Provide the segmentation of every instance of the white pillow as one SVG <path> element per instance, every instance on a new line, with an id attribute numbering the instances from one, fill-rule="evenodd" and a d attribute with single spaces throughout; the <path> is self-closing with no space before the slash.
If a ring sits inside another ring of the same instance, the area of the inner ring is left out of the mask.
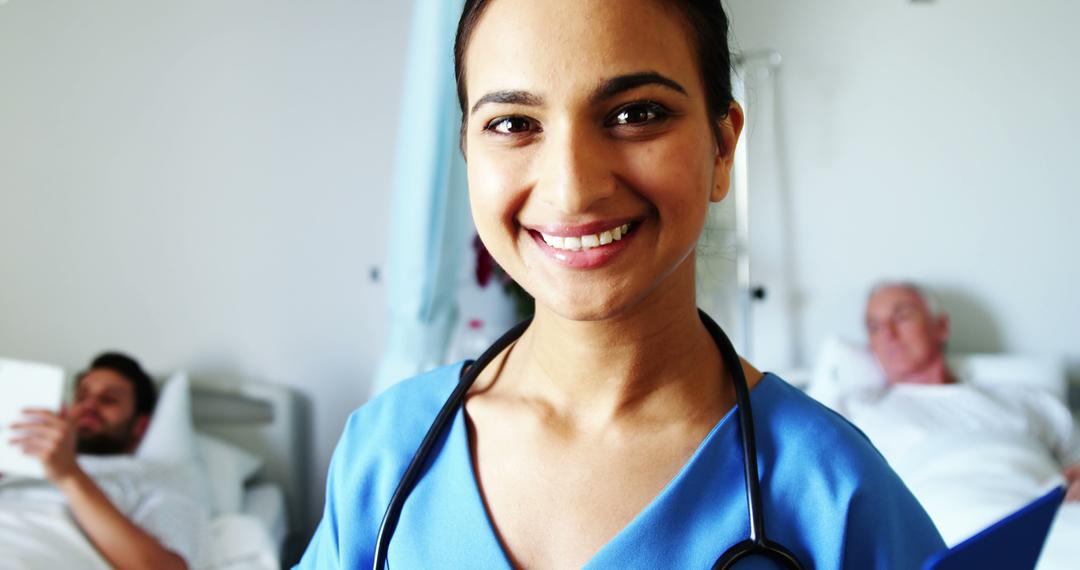
<path id="1" fill-rule="evenodd" d="M 209 489 L 210 506 L 214 515 L 230 513 L 238 513 L 242 510 L 244 485 L 246 481 L 256 474 L 263 464 L 263 459 L 243 449 L 215 437 L 201 433 L 196 435 L 197 446 L 201 457 L 201 462 Z"/>
<path id="2" fill-rule="evenodd" d="M 967 354 L 947 356 L 949 367 L 962 381 L 981 386 L 1020 386 L 1045 390 L 1066 402 L 1067 377 L 1062 359 L 1000 354 Z M 807 393 L 830 406 L 835 404 L 837 398 L 853 392 L 883 389 L 887 383 L 884 373 L 876 359 L 865 346 L 836 337 L 830 337 L 824 342 Z"/>
<path id="3" fill-rule="evenodd" d="M 814 372 L 806 391 L 811 396 L 833 408 L 843 396 L 856 392 L 862 392 L 880 390 L 886 385 L 886 379 L 883 371 L 874 356 L 863 346 L 835 336 L 825 339 Z"/>
<path id="4" fill-rule="evenodd" d="M 1064 360 L 1060 358 L 1002 354 L 970 354 L 949 358 L 949 365 L 959 378 L 978 385 L 987 387 L 998 386 L 1012 387 L 1019 386 L 1047 391 L 1068 406 L 1068 379 Z"/>
<path id="5" fill-rule="evenodd" d="M 147 430 L 135 453 L 137 459 L 175 470 L 177 480 L 186 482 L 182 492 L 207 507 L 211 507 L 209 484 L 199 463 L 191 410 L 190 382 L 185 372 L 177 372 L 168 378 L 160 387 L 156 406 Z"/>
<path id="6" fill-rule="evenodd" d="M 160 390 L 155 409 L 148 428 L 135 454 L 137 458 L 150 460 L 163 464 L 186 464 L 197 458 L 197 452 L 191 411 L 190 382 L 185 372 L 177 372 L 164 382 Z"/>

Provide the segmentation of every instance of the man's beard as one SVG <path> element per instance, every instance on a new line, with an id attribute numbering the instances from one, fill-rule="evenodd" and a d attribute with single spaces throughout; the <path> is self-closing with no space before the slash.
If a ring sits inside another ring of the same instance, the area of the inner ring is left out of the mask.
<path id="1" fill-rule="evenodd" d="M 77 454 L 100 455 L 116 455 L 128 453 L 131 448 L 134 419 L 119 429 L 108 433 L 103 432 L 85 436 L 79 436 L 76 445 Z"/>

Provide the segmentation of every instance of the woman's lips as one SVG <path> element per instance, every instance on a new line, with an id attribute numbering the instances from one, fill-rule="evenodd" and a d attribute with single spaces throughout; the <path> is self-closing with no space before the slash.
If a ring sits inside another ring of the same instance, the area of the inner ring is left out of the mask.
<path id="1" fill-rule="evenodd" d="M 621 226 L 641 223 L 641 218 L 627 217 L 577 224 L 524 225 L 526 229 L 535 231 L 552 236 L 571 237 L 578 237 L 591 234 L 599 234 L 605 231 L 609 231 Z"/>
<path id="2" fill-rule="evenodd" d="M 617 222 L 602 222 L 577 226 L 550 226 L 539 229 L 525 228 L 543 253 L 563 266 L 578 269 L 591 269 L 605 265 L 626 248 L 636 232 L 639 222 L 618 220 Z"/>

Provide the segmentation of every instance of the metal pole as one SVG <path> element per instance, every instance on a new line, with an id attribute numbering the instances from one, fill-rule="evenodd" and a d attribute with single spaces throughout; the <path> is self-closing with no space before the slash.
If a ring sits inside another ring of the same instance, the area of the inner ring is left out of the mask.
<path id="1" fill-rule="evenodd" d="M 751 280 L 749 185 L 749 136 L 752 131 L 753 114 L 747 99 L 746 77 L 751 70 L 763 66 L 769 69 L 778 68 L 782 61 L 781 55 L 776 50 L 761 50 L 743 53 L 735 58 L 735 71 L 732 84 L 733 98 L 743 106 L 745 118 L 743 128 L 743 142 L 736 146 L 734 158 L 734 172 L 736 251 L 736 278 L 739 295 L 739 307 L 741 332 L 739 341 L 741 353 L 748 359 L 753 359 L 752 320 L 753 286 Z"/>

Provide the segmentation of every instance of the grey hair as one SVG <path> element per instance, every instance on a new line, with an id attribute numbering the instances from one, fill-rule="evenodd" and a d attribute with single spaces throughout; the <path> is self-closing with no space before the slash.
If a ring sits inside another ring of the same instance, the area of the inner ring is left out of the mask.
<path id="1" fill-rule="evenodd" d="M 938 297 L 928 288 L 916 282 L 908 280 L 882 280 L 872 286 L 867 297 L 868 302 L 872 297 L 878 293 L 888 289 L 904 289 L 913 292 L 923 300 L 931 316 L 936 317 L 943 315 L 944 311 L 941 303 Z"/>

